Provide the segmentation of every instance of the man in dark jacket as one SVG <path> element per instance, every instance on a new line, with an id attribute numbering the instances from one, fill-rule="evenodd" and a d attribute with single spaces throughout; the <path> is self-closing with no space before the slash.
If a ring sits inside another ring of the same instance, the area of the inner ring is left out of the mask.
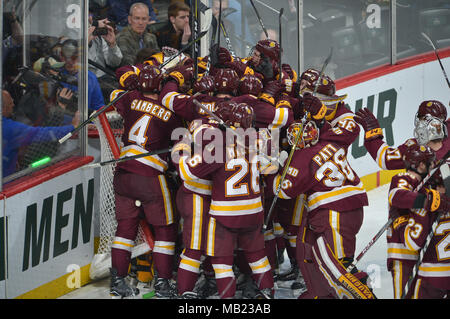
<path id="1" fill-rule="evenodd" d="M 166 46 L 174 48 L 180 50 L 189 43 L 192 34 L 191 31 L 189 19 L 190 15 L 190 7 L 184 3 L 176 1 L 169 5 L 168 10 L 168 20 L 167 25 L 163 27 L 158 31 L 156 33 L 158 44 L 160 48 Z"/>

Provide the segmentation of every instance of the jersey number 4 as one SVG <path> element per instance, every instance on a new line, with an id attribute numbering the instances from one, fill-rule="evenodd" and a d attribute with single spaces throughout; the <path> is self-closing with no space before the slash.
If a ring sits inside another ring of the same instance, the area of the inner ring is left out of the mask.
<path id="1" fill-rule="evenodd" d="M 138 119 L 133 125 L 130 130 L 128 135 L 128 139 L 129 141 L 141 146 L 141 147 L 145 147 L 148 138 L 147 133 L 147 132 L 152 116 L 146 115 L 144 115 Z"/>

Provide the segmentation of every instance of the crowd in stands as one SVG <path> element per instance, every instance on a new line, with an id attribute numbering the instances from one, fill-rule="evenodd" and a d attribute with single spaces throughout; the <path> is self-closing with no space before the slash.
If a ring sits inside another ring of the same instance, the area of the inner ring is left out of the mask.
<path id="1" fill-rule="evenodd" d="M 4 165 L 3 178 L 29 166 L 30 163 L 42 157 L 42 151 L 47 150 L 47 155 L 54 155 L 58 148 L 56 138 L 60 137 L 62 131 L 67 132 L 73 123 L 78 123 L 78 72 L 80 61 L 80 41 L 63 34 L 58 38 L 50 37 L 40 37 L 31 53 L 31 65 L 24 66 L 22 60 L 24 38 L 27 36 L 22 29 L 23 23 L 14 10 L 13 2 L 6 1 L 3 14 L 2 65 L 2 89 L 3 105 L 12 105 L 11 110 L 3 113 L 3 120 L 11 120 L 29 127 L 49 128 L 55 132 L 52 140 L 48 138 L 44 141 L 32 140 L 37 145 L 29 145 L 31 141 L 20 143 L 9 149 L 7 155 L 3 154 L 3 162 L 9 165 Z M 153 0 L 109 0 L 105 1 L 91 0 L 89 4 L 88 53 L 88 109 L 90 113 L 104 105 L 109 100 L 110 94 L 118 85 L 115 72 L 119 67 L 141 63 L 167 46 L 179 50 L 191 40 L 190 1 L 175 0 L 165 1 L 163 15 L 158 13 Z M 27 139 L 15 138 L 19 142 Z"/>

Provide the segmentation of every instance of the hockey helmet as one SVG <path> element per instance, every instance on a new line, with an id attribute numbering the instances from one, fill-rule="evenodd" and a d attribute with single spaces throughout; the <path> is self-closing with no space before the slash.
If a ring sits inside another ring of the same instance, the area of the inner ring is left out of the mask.
<path id="1" fill-rule="evenodd" d="M 237 73 L 233 69 L 227 68 L 218 69 L 214 76 L 214 87 L 216 93 L 221 93 L 235 95 L 239 82 L 239 77 Z"/>
<path id="2" fill-rule="evenodd" d="M 424 118 L 427 114 L 431 115 L 431 116 L 439 119 L 443 122 L 445 122 L 447 118 L 447 111 L 445 106 L 440 101 L 434 100 L 425 100 L 420 104 L 417 112 L 415 118 L 415 122 L 416 126 L 419 120 Z"/>
<path id="3" fill-rule="evenodd" d="M 150 65 L 144 65 L 139 74 L 139 90 L 144 93 L 155 93 L 159 91 L 161 79 L 162 79 L 162 73 L 158 67 Z"/>
<path id="4" fill-rule="evenodd" d="M 202 75 L 194 84 L 193 89 L 195 93 L 203 93 L 205 94 L 214 92 L 215 88 L 215 86 L 214 77 L 210 75 Z"/>
<path id="5" fill-rule="evenodd" d="M 406 150 L 403 155 L 403 160 L 405 164 L 406 168 L 415 171 L 417 170 L 421 162 L 422 162 L 429 168 L 435 159 L 435 154 L 432 149 L 424 145 L 412 144 Z"/>
<path id="6" fill-rule="evenodd" d="M 259 78 L 255 76 L 250 74 L 246 74 L 240 79 L 239 84 L 238 90 L 240 95 L 250 94 L 256 96 L 258 96 L 261 92 L 263 88 L 263 84 Z"/>
<path id="7" fill-rule="evenodd" d="M 280 55 L 280 46 L 278 42 L 273 40 L 268 39 L 264 39 L 257 42 L 256 46 L 255 44 L 255 49 L 265 56 L 269 57 L 272 60 L 279 61 Z"/>
<path id="8" fill-rule="evenodd" d="M 222 101 L 216 104 L 214 111 L 215 114 L 227 124 L 227 122 L 229 119 L 232 108 L 236 103 L 230 100 L 224 100 L 226 101 Z"/>
<path id="9" fill-rule="evenodd" d="M 303 94 L 307 92 L 311 93 L 314 92 L 315 87 L 317 83 L 316 97 L 318 97 L 327 108 L 327 111 L 325 117 L 326 120 L 333 120 L 337 107 L 347 96 L 346 94 L 340 96 L 336 94 L 336 88 L 334 80 L 326 74 L 323 74 L 318 85 L 317 82 L 319 80 L 320 72 L 315 69 L 311 68 L 303 72 L 300 78 L 300 93 Z"/>
<path id="10" fill-rule="evenodd" d="M 253 126 L 254 113 L 252 107 L 245 103 L 241 103 L 237 104 L 238 103 L 233 102 L 234 104 L 232 107 L 228 122 L 229 122 L 229 124 L 237 128 L 241 128 L 245 129 L 249 128 Z"/>

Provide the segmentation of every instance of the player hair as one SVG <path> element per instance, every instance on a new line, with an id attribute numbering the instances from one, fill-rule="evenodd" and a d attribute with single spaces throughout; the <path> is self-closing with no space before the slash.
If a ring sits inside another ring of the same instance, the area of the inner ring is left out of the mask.
<path id="1" fill-rule="evenodd" d="M 179 11 L 186 11 L 190 12 L 190 7 L 186 4 L 184 2 L 178 1 L 176 1 L 169 5 L 168 10 L 168 17 L 170 20 L 170 17 L 175 17 L 177 16 Z"/>

